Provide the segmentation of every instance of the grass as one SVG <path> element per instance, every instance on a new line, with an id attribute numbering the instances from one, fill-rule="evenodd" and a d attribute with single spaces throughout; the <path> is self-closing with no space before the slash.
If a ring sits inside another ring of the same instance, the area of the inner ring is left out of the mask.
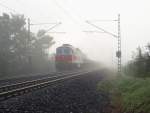
<path id="1" fill-rule="evenodd" d="M 116 103 L 116 101 L 121 100 L 122 108 L 123 106 L 123 111 L 129 113 L 150 113 L 150 78 L 144 78 L 146 79 L 140 78 L 122 77 L 116 77 L 113 79 L 107 80 L 98 84 L 98 90 L 107 92 L 112 94 L 112 103 Z M 117 93 L 119 93 L 122 95 L 120 96 L 116 96 Z"/>

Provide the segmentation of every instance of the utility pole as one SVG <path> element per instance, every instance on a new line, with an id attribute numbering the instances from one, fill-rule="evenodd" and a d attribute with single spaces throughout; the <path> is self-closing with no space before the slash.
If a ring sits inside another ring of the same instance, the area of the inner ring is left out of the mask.
<path id="1" fill-rule="evenodd" d="M 30 49 L 31 45 L 31 42 L 30 44 L 31 39 L 30 34 L 30 27 L 31 23 L 30 25 L 30 19 L 28 17 L 28 39 L 27 43 L 28 47 L 27 45 L 28 51 L 28 59 L 29 67 L 29 71 L 32 72 L 32 66 L 31 53 L 31 47 Z"/>
<path id="2" fill-rule="evenodd" d="M 28 17 L 28 41 L 30 41 L 30 19 Z"/>
<path id="3" fill-rule="evenodd" d="M 117 21 L 118 23 L 118 31 L 117 35 L 107 31 L 107 30 L 104 29 L 96 25 L 89 21 L 87 21 L 85 22 L 92 26 L 98 29 L 99 30 L 101 31 L 84 31 L 87 32 L 91 33 L 94 32 L 101 33 L 105 33 L 110 35 L 116 38 L 117 38 L 117 49 L 116 56 L 118 61 L 117 65 L 118 71 L 118 75 L 121 75 L 121 64 L 122 66 L 121 61 L 121 37 L 120 22 L 120 14 L 118 14 L 118 19 L 116 20 L 96 20 L 99 21 Z"/>
<path id="4" fill-rule="evenodd" d="M 30 23 L 30 19 L 28 17 L 28 39 L 27 43 L 28 47 L 27 45 L 28 49 L 28 59 L 29 67 L 29 71 L 32 72 L 33 67 L 32 62 L 31 49 L 31 39 L 30 30 L 31 26 L 45 25 L 53 25 L 43 33 L 42 36 L 44 35 L 55 28 L 61 24 L 61 22 L 53 23 L 34 23 L 36 24 Z M 65 33 L 63 32 L 51 32 L 54 33 Z"/>
<path id="5" fill-rule="evenodd" d="M 118 59 L 118 74 L 121 75 L 121 36 L 120 23 L 120 14 L 118 14 L 118 52 L 117 50 L 116 55 Z"/>

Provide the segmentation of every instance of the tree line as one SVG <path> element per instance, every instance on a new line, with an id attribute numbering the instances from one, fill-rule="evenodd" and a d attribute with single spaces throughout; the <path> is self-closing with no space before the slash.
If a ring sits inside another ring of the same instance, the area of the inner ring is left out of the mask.
<path id="1" fill-rule="evenodd" d="M 26 17 L 25 19 L 24 15 L 17 15 L 11 14 L 11 15 L 4 13 L 0 16 L 0 77 L 4 77 L 14 75 L 27 74 L 32 73 L 45 72 L 50 71 L 50 67 L 51 65 L 49 60 L 48 53 L 45 51 L 48 50 L 55 42 L 53 41 L 53 37 L 50 36 L 45 34 L 45 30 L 39 30 L 37 34 L 30 32 L 30 34 L 29 33 L 27 28 L 26 27 Z M 30 35 L 30 39 L 29 36 L 29 34 Z"/>
<path id="2" fill-rule="evenodd" d="M 136 52 L 134 52 L 133 57 L 134 58 L 130 61 L 128 63 L 124 68 L 124 70 L 127 75 L 131 75 L 137 77 L 150 77 L 150 43 L 149 43 L 144 47 L 138 47 Z"/>

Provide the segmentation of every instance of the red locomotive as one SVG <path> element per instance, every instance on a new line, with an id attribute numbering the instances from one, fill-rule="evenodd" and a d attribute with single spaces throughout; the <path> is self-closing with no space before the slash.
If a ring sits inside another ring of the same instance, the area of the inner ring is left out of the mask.
<path id="1" fill-rule="evenodd" d="M 71 45 L 67 44 L 63 44 L 63 45 L 57 48 L 56 49 L 56 54 L 55 59 L 56 69 L 60 70 L 64 70 L 65 68 L 65 70 L 77 68 L 80 68 L 81 66 L 84 62 L 85 55 L 77 48 L 75 48 Z"/>

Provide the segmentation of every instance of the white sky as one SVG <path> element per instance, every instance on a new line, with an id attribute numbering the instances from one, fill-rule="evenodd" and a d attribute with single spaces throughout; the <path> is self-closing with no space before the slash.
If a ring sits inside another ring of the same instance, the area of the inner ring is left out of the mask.
<path id="1" fill-rule="evenodd" d="M 84 22 L 87 20 L 94 20 L 113 19 L 117 19 L 117 14 L 120 13 L 121 15 L 121 32 L 122 42 L 123 62 L 127 62 L 131 57 L 132 53 L 139 45 L 144 46 L 148 42 L 150 42 L 150 12 L 149 14 L 150 8 L 150 2 L 147 0 L 6 0 L 0 0 L 0 3 L 10 8 L 15 10 L 15 12 L 0 5 L 0 13 L 6 12 L 10 13 L 19 13 L 23 14 L 27 17 L 31 18 L 31 22 L 34 23 L 61 22 L 63 23 L 58 27 L 51 31 L 56 31 L 67 32 L 64 34 L 49 34 L 53 36 L 56 43 L 50 50 L 52 53 L 58 45 L 59 46 L 64 43 L 69 43 L 77 47 L 81 48 L 81 50 L 85 52 L 90 58 L 95 59 L 107 64 L 115 65 L 117 61 L 115 57 L 115 53 L 117 45 L 117 40 L 111 36 L 106 34 L 96 33 L 89 34 L 91 33 L 87 33 L 81 32 L 87 30 L 97 30 Z M 97 22 L 93 24 L 95 24 L 113 33 L 117 33 L 117 23 L 111 22 Z M 32 26 L 31 29 L 32 32 L 36 32 L 39 29 L 48 29 L 51 25 L 47 25 L 43 26 Z"/>

